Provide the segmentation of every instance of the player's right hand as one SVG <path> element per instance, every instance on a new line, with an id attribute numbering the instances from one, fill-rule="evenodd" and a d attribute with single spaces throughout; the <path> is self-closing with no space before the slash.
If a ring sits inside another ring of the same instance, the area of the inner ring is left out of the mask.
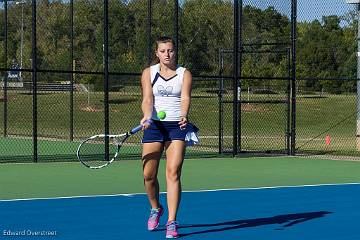
<path id="1" fill-rule="evenodd" d="M 142 126 L 142 130 L 144 130 L 150 127 L 150 123 L 147 121 L 151 118 L 145 116 L 141 119 L 140 123 L 143 127 Z"/>

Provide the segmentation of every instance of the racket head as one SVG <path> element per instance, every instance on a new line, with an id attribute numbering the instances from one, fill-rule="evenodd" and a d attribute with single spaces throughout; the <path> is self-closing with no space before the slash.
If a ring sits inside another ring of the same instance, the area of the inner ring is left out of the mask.
<path id="1" fill-rule="evenodd" d="M 119 154 L 120 149 L 123 143 L 128 137 L 128 133 L 118 135 L 106 135 L 102 134 L 93 136 L 83 141 L 79 146 L 77 150 L 77 157 L 80 162 L 87 167 L 91 169 L 99 169 L 105 167 L 111 163 L 116 159 Z M 108 145 L 109 157 L 107 160 L 106 155 L 106 142 L 108 141 Z"/>

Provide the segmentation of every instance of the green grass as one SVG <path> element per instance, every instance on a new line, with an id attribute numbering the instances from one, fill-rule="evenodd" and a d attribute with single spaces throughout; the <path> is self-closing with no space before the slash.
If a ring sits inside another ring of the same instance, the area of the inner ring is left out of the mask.
<path id="1" fill-rule="evenodd" d="M 32 139 L 12 138 L 0 138 L 0 147 L 2 150 L 2 156 L 16 156 L 21 154 L 26 153 L 32 152 L 33 148 Z M 74 155 L 79 144 L 77 142 L 63 141 L 56 140 L 52 141 L 48 140 L 39 140 L 38 145 L 40 152 L 48 155 L 52 154 L 55 155 L 60 155 L 72 152 Z"/>
<path id="2" fill-rule="evenodd" d="M 356 95 L 332 95 L 328 94 L 321 97 L 313 95 L 299 95 L 297 99 L 296 118 L 297 145 L 300 151 L 324 151 L 341 152 L 351 154 L 356 154 L 355 143 L 356 121 Z M 263 94 L 252 94 L 242 93 L 243 100 L 254 101 L 249 104 L 242 104 L 241 119 L 242 149 L 247 150 L 283 150 L 285 146 L 285 133 L 287 126 L 287 106 L 282 103 L 270 104 L 253 102 L 285 100 L 286 94 L 269 95 Z M 69 126 L 70 128 L 69 93 L 41 93 L 38 97 L 38 137 L 70 139 Z M 194 89 L 190 118 L 201 130 L 202 146 L 216 150 L 218 145 L 219 119 L 219 100 L 216 93 L 209 93 L 202 89 Z M 74 92 L 74 138 L 79 139 L 102 132 L 104 126 L 103 93 L 96 93 Z M 140 91 L 125 89 L 120 92 L 110 93 L 110 132 L 116 133 L 125 131 L 137 124 L 141 118 L 141 95 Z M 8 135 L 31 136 L 32 132 L 32 96 L 28 94 L 10 91 L 8 95 Z M 233 122 L 232 118 L 233 110 L 231 103 L 224 103 L 224 113 L 222 121 L 225 137 L 224 148 L 232 149 Z M 330 135 L 332 140 L 331 146 L 326 146 L 324 140 L 326 135 Z M 224 94 L 224 100 L 232 101 L 232 94 Z M 139 138 L 134 138 L 130 141 L 138 144 Z M 3 114 L 0 114 L 0 122 L 3 123 Z M 0 112 L 3 112 L 3 104 L 0 104 Z M 3 132 L 3 124 L 0 124 L 0 132 Z"/>
<path id="3" fill-rule="evenodd" d="M 47 140 L 40 139 L 38 142 L 38 161 L 43 162 L 47 161 L 51 162 L 58 161 L 73 161 L 78 162 L 76 154 L 77 149 L 81 141 L 71 141 L 56 139 L 45 139 Z M 2 149 L 1 154 L 0 162 L 33 162 L 33 151 L 34 146 L 31 138 L 23 139 L 25 138 L 0 138 L 0 149 Z M 126 160 L 141 159 L 141 153 L 142 149 L 140 144 L 134 144 L 125 142 L 122 147 L 119 155 L 117 159 Z M 205 156 L 210 157 L 218 154 L 216 152 L 204 151 L 196 147 L 186 149 L 187 158 L 191 157 L 192 158 L 200 156 L 204 157 Z M 103 149 L 100 150 L 92 149 L 96 153 L 101 153 Z M 140 141 L 139 136 L 135 137 Z M 99 147 L 103 148 L 102 143 Z"/>
<path id="4" fill-rule="evenodd" d="M 261 187 L 286 186 L 291 186 L 315 184 L 330 184 L 355 182 L 360 183 L 360 162 L 324 160 L 294 157 L 285 157 L 279 158 L 274 157 L 270 158 L 219 158 L 196 160 L 187 159 L 184 163 L 182 181 L 184 191 L 197 190 Z M 90 195 L 132 193 L 144 193 L 141 161 L 120 161 L 100 170 L 91 170 L 78 163 L 65 163 L 13 164 L 2 164 L 0 170 L 0 199 L 39 198 Z M 166 191 L 165 176 L 165 161 L 161 161 L 159 176 L 161 191 Z"/>

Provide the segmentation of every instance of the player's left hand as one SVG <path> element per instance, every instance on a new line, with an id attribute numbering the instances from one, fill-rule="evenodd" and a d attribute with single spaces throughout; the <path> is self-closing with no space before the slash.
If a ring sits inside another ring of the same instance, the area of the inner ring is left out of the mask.
<path id="1" fill-rule="evenodd" d="M 181 130 L 184 130 L 186 128 L 188 120 L 187 121 L 187 117 L 181 116 L 180 118 L 179 125 Z"/>

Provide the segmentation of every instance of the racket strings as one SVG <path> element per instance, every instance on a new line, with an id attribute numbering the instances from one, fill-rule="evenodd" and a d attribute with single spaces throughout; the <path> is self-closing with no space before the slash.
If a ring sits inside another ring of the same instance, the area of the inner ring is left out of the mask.
<path id="1" fill-rule="evenodd" d="M 82 143 L 78 150 L 78 159 L 82 162 L 87 166 L 91 168 L 99 168 L 105 166 L 115 159 L 114 158 L 118 155 L 119 145 L 124 140 L 123 137 L 96 136 L 98 137 L 90 139 Z"/>
<path id="2" fill-rule="evenodd" d="M 115 136 L 110 138 L 109 143 L 117 146 L 121 146 L 122 144 L 128 136 L 128 134 L 122 134 L 124 135 Z"/>

